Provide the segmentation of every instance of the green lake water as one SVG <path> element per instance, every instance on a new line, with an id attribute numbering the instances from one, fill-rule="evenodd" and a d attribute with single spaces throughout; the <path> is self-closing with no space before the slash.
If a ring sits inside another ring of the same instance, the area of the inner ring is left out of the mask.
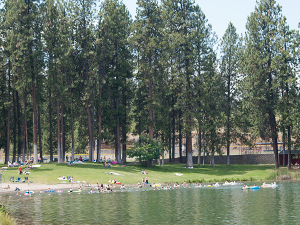
<path id="1" fill-rule="evenodd" d="M 68 194 L 65 190 L 62 194 L 54 193 L 35 193 L 30 196 L 18 195 L 12 192 L 1 194 L 0 202 L 6 206 L 8 210 L 19 224 L 300 224 L 300 182 L 278 182 L 278 188 L 262 188 L 259 190 L 249 190 L 245 191 L 241 190 L 241 186 L 222 186 L 217 188 L 209 187 L 195 188 L 194 184 L 187 188 L 180 188 L 169 190 L 154 190 L 151 188 L 138 189 L 132 188 L 123 192 L 119 189 L 111 193 L 98 193 L 88 194 L 89 190 L 85 190 L 81 193 L 72 193 Z M 256 182 L 256 185 L 261 185 L 263 182 Z M 252 185 L 255 183 L 246 183 Z"/>

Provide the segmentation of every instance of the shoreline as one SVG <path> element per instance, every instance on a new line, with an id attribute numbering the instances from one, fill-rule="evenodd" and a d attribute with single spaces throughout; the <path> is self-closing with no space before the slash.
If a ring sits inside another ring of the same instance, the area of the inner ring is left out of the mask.
<path id="1" fill-rule="evenodd" d="M 3 193 L 12 192 L 16 192 L 15 189 L 17 187 L 22 191 L 28 191 L 26 190 L 35 191 L 41 191 L 49 189 L 59 190 L 60 189 L 67 190 L 71 188 L 79 189 L 80 187 L 83 189 L 89 189 L 97 187 L 97 184 L 89 184 L 89 186 L 85 186 L 87 185 L 83 183 L 64 183 L 50 184 L 30 183 L 20 183 L 6 182 L 0 184 L 0 194 Z M 126 187 L 133 187 L 137 185 L 131 184 L 127 184 Z M 120 185 L 116 185 L 115 184 L 116 188 L 120 188 L 122 186 Z M 10 188 L 11 189 L 4 189 L 5 186 L 6 188 L 9 184 Z"/>
<path id="2" fill-rule="evenodd" d="M 0 193 L 12 192 L 16 192 L 14 191 L 16 187 L 20 189 L 20 191 L 30 190 L 33 191 L 38 191 L 50 189 L 56 189 L 54 190 L 62 189 L 79 188 L 81 185 L 83 189 L 88 188 L 94 188 L 95 185 L 92 184 L 88 187 L 84 187 L 86 186 L 81 183 L 68 183 L 64 184 L 64 183 L 53 184 L 49 184 L 29 183 L 17 183 L 7 182 L 5 183 L 1 183 L 0 189 Z M 10 188 L 11 189 L 4 189 L 5 186 L 6 188 L 9 184 Z"/>

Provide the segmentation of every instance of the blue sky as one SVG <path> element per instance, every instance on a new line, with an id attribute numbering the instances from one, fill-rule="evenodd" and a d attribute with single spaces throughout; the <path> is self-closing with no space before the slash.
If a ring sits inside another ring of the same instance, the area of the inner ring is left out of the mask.
<path id="1" fill-rule="evenodd" d="M 225 32 L 230 21 L 233 23 L 237 30 L 238 34 L 244 33 L 246 30 L 245 26 L 247 21 L 247 17 L 253 12 L 256 4 L 256 0 L 195 0 L 195 3 L 199 5 L 206 16 L 209 22 L 212 26 L 213 30 L 217 34 L 218 38 L 221 38 Z M 276 0 L 277 3 L 282 6 L 282 13 L 287 19 L 290 29 L 298 29 L 298 24 L 300 21 L 300 0 Z M 133 19 L 135 17 L 136 5 L 135 0 L 123 0 L 123 2 L 127 7 L 131 14 Z"/>

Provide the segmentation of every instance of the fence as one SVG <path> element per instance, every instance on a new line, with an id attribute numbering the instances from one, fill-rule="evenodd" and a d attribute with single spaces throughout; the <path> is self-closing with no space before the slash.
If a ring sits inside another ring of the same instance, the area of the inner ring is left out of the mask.
<path id="1" fill-rule="evenodd" d="M 275 163 L 275 159 L 273 154 L 251 154 L 249 155 L 230 155 L 230 164 L 273 164 Z M 228 156 L 225 155 L 221 156 L 214 156 L 215 165 L 216 164 L 226 164 L 227 162 L 227 157 Z M 205 164 L 210 164 L 211 160 L 210 156 L 201 157 L 201 159 L 200 163 L 203 164 L 203 159 Z M 197 165 L 198 159 L 199 158 L 194 156 L 193 159 L 193 163 Z M 186 163 L 186 156 L 182 157 L 182 163 Z M 175 162 L 179 163 L 180 158 L 175 158 Z M 165 158 L 165 162 L 169 161 L 168 157 L 166 160 Z"/>
<path id="2" fill-rule="evenodd" d="M 105 156 L 107 160 L 109 158 L 114 159 L 115 155 L 115 150 L 113 149 L 102 149 L 101 152 L 101 157 L 103 157 Z M 80 157 L 81 156 L 83 158 L 89 158 L 89 155 L 87 154 L 74 154 L 75 158 L 75 159 Z M 47 162 L 48 161 L 50 160 L 50 155 L 44 155 L 44 160 L 45 158 Z M 0 163 L 4 163 L 5 159 L 5 157 L 3 156 L 1 157 L 0 158 Z M 65 155 L 68 156 L 69 160 L 70 160 L 71 155 L 72 154 L 68 153 Z M 11 161 L 12 163 L 13 158 L 11 155 L 9 158 L 10 163 Z M 53 159 L 58 158 L 58 155 L 53 155 Z M 94 157 L 94 159 L 97 159 L 97 154 L 95 154 Z M 40 156 L 38 153 L 38 157 Z M 32 154 L 31 158 L 33 156 Z"/>

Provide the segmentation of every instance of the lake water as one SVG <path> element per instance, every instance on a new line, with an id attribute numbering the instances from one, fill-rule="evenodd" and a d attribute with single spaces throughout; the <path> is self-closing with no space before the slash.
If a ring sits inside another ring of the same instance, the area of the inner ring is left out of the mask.
<path id="1" fill-rule="evenodd" d="M 300 212 L 300 182 L 278 182 L 278 188 L 262 188 L 259 190 L 249 190 L 245 191 L 241 190 L 241 186 L 222 186 L 217 188 L 211 187 L 207 187 L 197 188 L 193 185 L 188 188 L 181 188 L 169 190 L 154 190 L 151 188 L 138 189 L 132 188 L 123 192 L 119 190 L 112 193 L 98 193 L 88 194 L 89 190 L 85 190 L 79 194 L 75 193 L 68 194 L 65 190 L 62 194 L 54 193 L 35 193 L 30 196 L 19 196 L 14 193 L 2 193 L 0 200 L 16 220 L 18 224 L 299 224 L 300 220 L 299 216 Z M 258 186 L 263 182 L 256 182 Z M 255 183 L 246 183 L 252 185 Z"/>

